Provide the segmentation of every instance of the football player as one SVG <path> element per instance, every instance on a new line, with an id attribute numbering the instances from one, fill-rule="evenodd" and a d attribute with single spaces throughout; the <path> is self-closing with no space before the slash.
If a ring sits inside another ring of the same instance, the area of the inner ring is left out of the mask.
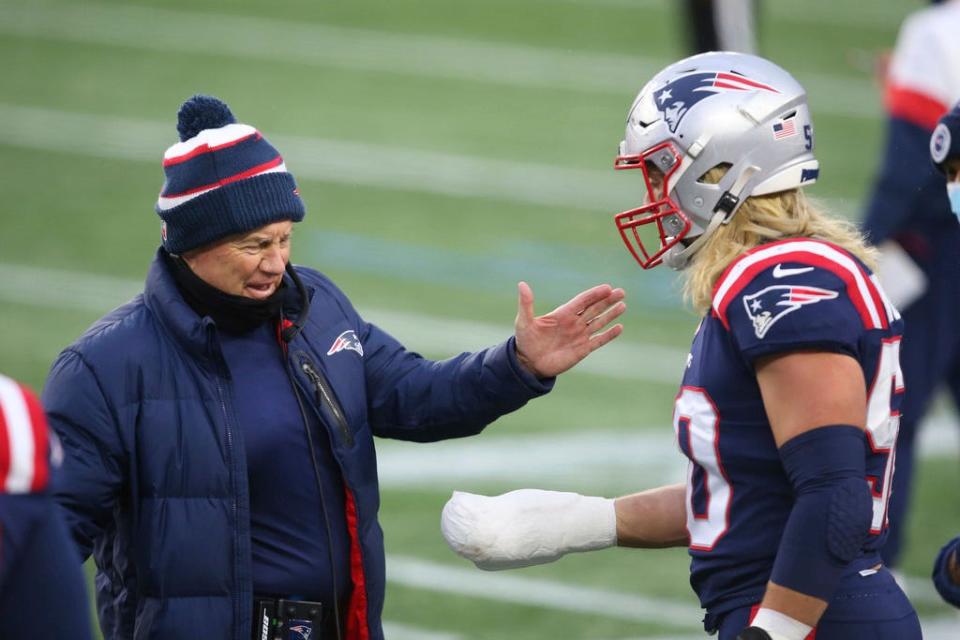
<path id="1" fill-rule="evenodd" d="M 444 509 L 441 529 L 453 549 L 487 570 L 549 562 L 566 553 L 616 545 L 647 548 L 687 545 L 691 558 L 691 582 L 706 612 L 705 628 L 722 639 L 911 640 L 922 637 L 917 614 L 881 561 L 903 384 L 898 358 L 902 321 L 871 273 L 872 252 L 852 226 L 822 214 L 801 189 L 818 178 L 813 129 L 804 89 L 791 75 L 769 61 L 746 54 L 708 53 L 677 62 L 657 74 L 640 92 L 631 109 L 615 167 L 641 174 L 648 194 L 643 206 L 616 215 L 617 228 L 631 253 L 644 269 L 664 264 L 684 272 L 687 297 L 703 316 L 695 335 L 675 404 L 673 424 L 678 446 L 690 462 L 686 485 L 665 486 L 614 500 L 527 489 L 492 498 L 456 492 Z"/>
<path id="2" fill-rule="evenodd" d="M 947 181 L 946 188 L 952 212 L 960 219 L 960 102 L 951 111 L 940 119 L 930 140 L 930 153 L 934 164 L 943 174 Z M 935 587 L 945 601 L 960 608 L 960 564 L 958 556 L 960 552 L 960 535 L 942 548 L 935 562 L 933 576 Z"/>
<path id="3" fill-rule="evenodd" d="M 48 491 L 50 480 L 50 457 L 56 462 L 61 453 L 55 444 L 51 450 L 46 421 L 39 401 L 31 392 L 8 377 L 0 375 L 0 638 L 7 640 L 89 640 L 91 627 L 79 555 L 67 534 L 58 509 Z"/>
<path id="4" fill-rule="evenodd" d="M 886 565 L 896 567 L 904 544 L 903 534 L 911 493 L 915 443 L 918 427 L 941 384 L 948 387 L 954 406 L 960 406 L 960 327 L 955 320 L 960 312 L 960 262 L 957 258 L 957 248 L 960 244 L 960 228 L 944 195 L 943 178 L 928 161 L 931 135 L 939 120 L 960 97 L 960 40 L 960 1 L 954 0 L 913 12 L 902 24 L 885 78 L 886 143 L 862 226 L 869 240 L 883 251 L 878 274 L 892 302 L 902 312 L 906 328 L 901 351 L 901 364 L 908 386 L 901 409 L 903 417 L 898 438 L 897 470 L 890 503 L 891 528 L 882 553 Z"/>

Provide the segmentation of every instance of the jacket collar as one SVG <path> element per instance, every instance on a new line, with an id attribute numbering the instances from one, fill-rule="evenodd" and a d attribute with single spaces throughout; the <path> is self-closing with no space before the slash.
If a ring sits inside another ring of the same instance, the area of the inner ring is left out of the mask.
<path id="1" fill-rule="evenodd" d="M 181 294 L 165 260 L 161 254 L 162 247 L 156 253 L 147 274 L 144 291 L 144 298 L 146 306 L 160 321 L 164 327 L 192 356 L 203 359 L 211 359 L 216 353 L 216 344 L 212 337 L 217 325 L 210 316 L 201 317 L 190 307 Z M 298 299 L 284 309 L 284 314 L 289 317 L 295 317 L 300 314 L 304 307 L 302 301 Z M 303 292 L 308 298 L 312 298 L 314 292 L 308 284 Z M 295 286 L 289 274 L 284 275 L 289 287 Z"/>
<path id="2" fill-rule="evenodd" d="M 158 249 L 148 271 L 144 291 L 145 303 L 147 307 L 182 347 L 195 357 L 206 359 L 211 358 L 211 334 L 216 325 L 210 317 L 200 317 L 183 298 L 167 265 L 161 254 L 162 249 Z"/>

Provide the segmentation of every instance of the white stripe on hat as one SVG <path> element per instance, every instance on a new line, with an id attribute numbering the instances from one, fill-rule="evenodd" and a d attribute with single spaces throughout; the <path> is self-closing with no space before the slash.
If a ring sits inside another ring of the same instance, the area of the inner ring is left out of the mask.
<path id="1" fill-rule="evenodd" d="M 849 256 L 839 250 L 821 242 L 811 241 L 788 241 L 771 247 L 759 250 L 744 257 L 737 262 L 719 286 L 713 299 L 714 309 L 720 309 L 726 295 L 736 284 L 745 271 L 752 265 L 769 258 L 794 252 L 808 252 L 827 259 L 851 274 L 866 308 L 874 328 L 881 328 L 883 325 L 870 288 L 861 269 Z"/>
<path id="2" fill-rule="evenodd" d="M 173 208 L 211 191 L 222 185 L 216 184 L 207 189 L 179 197 L 168 198 L 161 196 L 158 197 L 157 206 L 160 210 L 165 211 Z M 277 172 L 286 172 L 287 170 L 284 161 L 278 165 L 270 168 L 258 173 L 248 176 L 243 179 L 248 179 L 257 176 Z"/>
<path id="3" fill-rule="evenodd" d="M 33 430 L 27 405 L 19 385 L 13 380 L 0 374 L 0 404 L 5 418 L 10 457 L 9 471 L 3 489 L 10 494 L 30 492 L 34 474 L 34 464 L 35 448 Z"/>
<path id="4" fill-rule="evenodd" d="M 175 144 L 168 148 L 164 154 L 164 160 L 181 156 L 187 154 L 201 146 L 217 147 L 257 133 L 256 129 L 249 125 L 238 123 L 233 123 L 217 128 L 203 130 L 192 138 Z"/>

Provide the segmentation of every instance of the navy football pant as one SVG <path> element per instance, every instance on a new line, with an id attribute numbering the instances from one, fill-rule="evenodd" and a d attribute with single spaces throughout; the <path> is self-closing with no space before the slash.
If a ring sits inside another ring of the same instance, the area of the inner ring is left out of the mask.
<path id="1" fill-rule="evenodd" d="M 912 606 L 887 569 L 881 568 L 878 573 L 864 577 L 856 573 L 843 578 L 838 592 L 832 599 L 825 613 L 812 636 L 816 640 L 922 640 L 922 635 L 918 617 Z M 746 606 L 727 613 L 720 624 L 719 640 L 733 640 L 748 624 L 754 606 Z"/>

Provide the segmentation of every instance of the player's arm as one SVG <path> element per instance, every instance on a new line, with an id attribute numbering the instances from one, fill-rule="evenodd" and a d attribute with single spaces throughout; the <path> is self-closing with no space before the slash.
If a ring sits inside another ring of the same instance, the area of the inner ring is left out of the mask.
<path id="1" fill-rule="evenodd" d="M 654 548 L 686 545 L 684 485 L 671 485 L 616 499 L 580 495 L 576 493 L 523 489 L 492 497 L 460 492 L 456 492 L 444 507 L 440 527 L 447 542 L 455 552 L 486 570 L 502 570 L 552 562 L 569 553 L 607 548 L 615 545 Z"/>
<path id="2" fill-rule="evenodd" d="M 866 384 L 860 366 L 852 357 L 837 353 L 812 351 L 787 353 L 759 359 L 756 364 L 757 376 L 765 407 L 784 467 L 794 488 L 795 502 L 782 539 L 771 578 L 754 625 L 766 629 L 773 638 L 802 639 L 819 620 L 846 566 L 856 555 L 869 531 L 872 503 L 864 471 L 865 457 Z"/>
<path id="3" fill-rule="evenodd" d="M 960 607 L 960 556 L 960 535 L 942 548 L 934 565 L 933 576 L 933 582 L 938 592 L 945 601 L 954 606 Z"/>

